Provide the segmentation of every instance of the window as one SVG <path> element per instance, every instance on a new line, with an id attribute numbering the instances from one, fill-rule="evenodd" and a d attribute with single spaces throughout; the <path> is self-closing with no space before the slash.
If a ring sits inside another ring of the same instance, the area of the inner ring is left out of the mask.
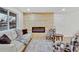
<path id="1" fill-rule="evenodd" d="M 9 12 L 9 27 L 10 29 L 15 28 L 16 28 L 16 14 L 15 14 L 11 12 Z"/>
<path id="2" fill-rule="evenodd" d="M 3 8 L 0 8 L 0 31 L 8 29 L 8 17 L 7 12 L 8 14 L 7 10 L 4 10 Z"/>
<path id="3" fill-rule="evenodd" d="M 0 9 L 0 31 L 11 29 L 16 28 L 16 18 L 17 18 L 15 13 L 12 12 L 8 10 L 1 8 Z"/>

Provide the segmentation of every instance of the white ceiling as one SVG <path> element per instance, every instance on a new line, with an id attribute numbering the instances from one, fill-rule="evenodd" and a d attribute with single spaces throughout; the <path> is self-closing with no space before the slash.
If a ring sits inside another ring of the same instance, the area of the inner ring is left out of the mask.
<path id="1" fill-rule="evenodd" d="M 29 13 L 34 12 L 39 13 L 42 12 L 40 13 L 44 12 L 57 13 L 70 13 L 74 12 L 79 11 L 79 7 L 17 7 L 19 10 L 25 13 Z M 64 8 L 64 12 L 63 10 Z M 30 10 L 29 11 L 29 9 L 30 9 Z"/>

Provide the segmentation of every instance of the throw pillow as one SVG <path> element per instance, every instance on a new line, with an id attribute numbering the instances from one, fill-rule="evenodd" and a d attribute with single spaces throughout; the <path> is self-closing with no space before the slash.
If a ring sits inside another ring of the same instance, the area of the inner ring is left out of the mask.
<path id="1" fill-rule="evenodd" d="M 28 29 L 24 29 L 22 30 L 23 34 L 23 35 L 28 33 L 27 30 Z"/>
<path id="2" fill-rule="evenodd" d="M 8 36 L 4 34 L 0 39 L 0 44 L 10 44 L 11 42 L 11 41 Z"/>

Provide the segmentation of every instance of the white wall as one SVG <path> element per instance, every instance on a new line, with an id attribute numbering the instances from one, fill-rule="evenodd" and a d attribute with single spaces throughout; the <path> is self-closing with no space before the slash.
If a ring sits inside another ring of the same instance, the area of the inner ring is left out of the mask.
<path id="1" fill-rule="evenodd" d="M 70 14 L 67 14 L 66 18 L 64 19 L 66 19 L 66 23 L 67 27 L 69 30 L 68 29 L 69 35 L 73 35 L 74 33 L 79 32 L 79 11 L 76 11 Z"/>
<path id="2" fill-rule="evenodd" d="M 54 26 L 56 26 L 56 29 L 57 33 L 61 33 L 61 35 L 64 31 L 63 26 L 64 28 L 64 15 L 62 14 L 54 14 Z"/>
<path id="3" fill-rule="evenodd" d="M 26 28 L 30 31 L 32 31 L 32 27 L 45 27 L 46 28 L 46 32 L 51 28 L 53 27 L 53 22 L 52 24 L 53 20 L 53 14 L 51 13 L 52 14 L 48 13 L 38 13 L 36 14 L 24 14 L 24 18 L 23 22 L 24 28 Z"/>
<path id="4" fill-rule="evenodd" d="M 54 27 L 55 25 L 58 33 L 63 33 L 64 35 L 70 37 L 68 36 L 73 36 L 75 32 L 79 31 L 79 11 L 76 11 L 72 13 L 58 14 L 54 14 Z"/>

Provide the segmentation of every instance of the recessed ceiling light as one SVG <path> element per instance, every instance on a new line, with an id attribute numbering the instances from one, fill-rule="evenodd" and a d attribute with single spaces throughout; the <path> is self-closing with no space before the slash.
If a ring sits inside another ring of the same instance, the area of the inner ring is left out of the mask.
<path id="1" fill-rule="evenodd" d="M 27 11 L 29 12 L 30 10 L 28 7 Z"/>
<path id="2" fill-rule="evenodd" d="M 63 8 L 62 11 L 65 11 L 65 8 Z"/>

